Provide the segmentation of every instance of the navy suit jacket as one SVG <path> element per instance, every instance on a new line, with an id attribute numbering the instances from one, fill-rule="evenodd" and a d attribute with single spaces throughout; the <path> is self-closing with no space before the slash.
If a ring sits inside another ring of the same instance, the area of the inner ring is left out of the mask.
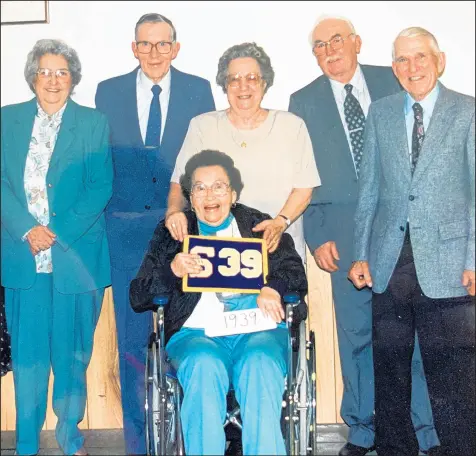
<path id="1" fill-rule="evenodd" d="M 166 122 L 161 144 L 159 149 L 146 149 L 141 134 L 138 116 L 136 86 L 138 67 L 130 73 L 109 79 L 98 84 L 95 100 L 97 109 L 107 116 L 110 128 L 110 139 L 114 168 L 114 180 L 113 195 L 106 211 L 107 230 L 110 246 L 112 266 L 118 269 L 135 269 L 139 267 L 157 223 L 164 217 L 171 176 L 191 119 L 200 114 L 215 110 L 215 106 L 209 81 L 202 78 L 181 72 L 171 66 L 171 83 L 169 103 Z"/>
<path id="2" fill-rule="evenodd" d="M 353 236 L 354 216 L 358 195 L 358 183 L 351 153 L 329 79 L 323 75 L 290 96 L 289 111 L 301 117 L 305 122 L 310 135 L 322 185 L 314 189 L 312 200 L 304 214 L 304 227 L 305 239 L 312 253 L 318 247 L 328 241 L 335 241 L 340 255 L 342 265 L 351 260 L 353 251 Z M 401 88 L 390 67 L 382 67 L 361 65 L 372 102 L 383 97 L 399 92 Z"/>

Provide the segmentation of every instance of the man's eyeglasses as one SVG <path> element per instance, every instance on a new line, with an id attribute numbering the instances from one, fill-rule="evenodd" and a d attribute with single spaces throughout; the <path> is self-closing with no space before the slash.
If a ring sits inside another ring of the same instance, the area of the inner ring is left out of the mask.
<path id="1" fill-rule="evenodd" d="M 38 77 L 42 79 L 51 79 L 53 75 L 54 74 L 56 78 L 57 79 L 61 81 L 66 81 L 70 76 L 70 71 L 66 69 L 61 69 L 53 70 L 46 68 L 40 68 L 37 72 Z"/>
<path id="2" fill-rule="evenodd" d="M 230 186 L 228 183 L 221 181 L 216 181 L 209 187 L 204 184 L 200 182 L 193 185 L 191 189 L 191 194 L 195 196 L 200 198 L 208 196 L 208 190 L 211 189 L 214 196 L 220 197 L 225 195 L 229 192 Z"/>
<path id="3" fill-rule="evenodd" d="M 313 54 L 316 56 L 321 56 L 326 54 L 326 50 L 328 45 L 334 52 L 344 47 L 345 41 L 351 36 L 355 34 L 351 32 L 345 39 L 340 35 L 335 36 L 328 41 L 318 41 L 314 43 L 313 50 Z"/>
<path id="4" fill-rule="evenodd" d="M 246 75 L 235 74 L 227 76 L 227 86 L 232 89 L 236 89 L 240 87 L 240 80 L 244 80 L 249 87 L 254 89 L 260 85 L 262 79 L 260 75 L 255 73 L 250 73 Z"/>
<path id="5" fill-rule="evenodd" d="M 147 41 L 140 41 L 136 42 L 136 46 L 139 53 L 143 54 L 147 54 L 151 53 L 153 48 L 156 48 L 157 52 L 161 54 L 167 54 L 171 52 L 173 42 L 164 41 L 160 41 L 155 44 Z"/>

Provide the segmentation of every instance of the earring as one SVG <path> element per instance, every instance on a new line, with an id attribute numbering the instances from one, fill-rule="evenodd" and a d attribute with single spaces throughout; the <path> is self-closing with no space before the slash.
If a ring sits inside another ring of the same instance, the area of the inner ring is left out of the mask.
<path id="1" fill-rule="evenodd" d="M 231 207 L 234 208 L 236 208 L 236 202 L 232 203 Z"/>

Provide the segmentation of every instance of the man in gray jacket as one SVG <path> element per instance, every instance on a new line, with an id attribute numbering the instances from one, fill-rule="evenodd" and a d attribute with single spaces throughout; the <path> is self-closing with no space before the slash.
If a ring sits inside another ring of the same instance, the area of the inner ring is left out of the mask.
<path id="1" fill-rule="evenodd" d="M 386 456 L 417 456 L 418 448 L 410 417 L 411 389 L 411 361 L 417 330 L 435 423 L 441 446 L 429 450 L 430 455 L 472 456 L 476 454 L 475 435 L 475 173 L 475 98 L 449 90 L 437 80 L 445 68 L 445 54 L 440 51 L 435 37 L 425 29 L 413 27 L 400 32 L 394 43 L 392 68 L 405 91 L 371 103 L 366 126 L 358 203 L 355 217 L 354 262 L 348 275 L 357 288 L 373 287 L 373 339 L 375 378 L 375 412 L 377 452 Z"/>
<path id="2" fill-rule="evenodd" d="M 370 289 L 357 290 L 346 277 L 353 258 L 353 244 L 354 214 L 357 201 L 365 117 L 371 102 L 402 90 L 390 67 L 359 65 L 358 58 L 362 43 L 361 39 L 350 22 L 344 18 L 324 17 L 318 20 L 311 34 L 311 45 L 318 64 L 324 74 L 291 96 L 289 110 L 304 119 L 312 140 L 314 153 L 322 178 L 322 186 L 314 191 L 312 202 L 304 214 L 305 239 L 319 268 L 331 273 L 333 295 L 344 389 L 341 407 L 341 416 L 349 427 L 348 442 L 340 451 L 340 456 L 363 456 L 370 451 L 374 443 L 374 393 L 372 351 L 371 296 Z M 439 443 L 434 429 L 426 384 L 422 367 L 420 353 L 416 349 L 413 366 L 413 400 L 412 409 L 421 449 L 427 450 Z"/>

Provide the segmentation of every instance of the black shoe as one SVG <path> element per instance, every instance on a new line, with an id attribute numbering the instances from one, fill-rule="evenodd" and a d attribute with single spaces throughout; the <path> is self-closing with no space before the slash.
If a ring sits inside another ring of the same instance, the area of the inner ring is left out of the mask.
<path id="1" fill-rule="evenodd" d="M 348 442 L 345 446 L 341 448 L 338 455 L 341 456 L 364 456 L 373 451 L 375 448 L 374 446 L 370 448 L 361 447 Z"/>
<path id="2" fill-rule="evenodd" d="M 225 456 L 243 456 L 243 450 L 242 446 L 241 435 L 239 439 L 232 439 L 229 443 L 229 445 L 227 449 L 226 448 Z"/>

